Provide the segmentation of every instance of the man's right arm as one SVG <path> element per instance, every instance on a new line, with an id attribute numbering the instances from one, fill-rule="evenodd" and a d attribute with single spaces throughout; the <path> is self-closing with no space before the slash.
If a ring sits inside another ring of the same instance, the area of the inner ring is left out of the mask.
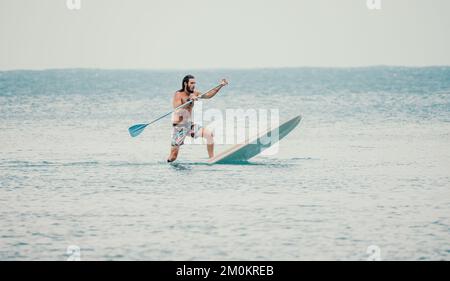
<path id="1" fill-rule="evenodd" d="M 181 105 L 182 103 L 181 95 L 177 92 L 174 94 L 173 101 L 173 108 L 175 108 Z M 179 123 L 181 120 L 178 110 L 176 112 L 175 110 L 172 116 L 172 122 L 175 124 Z"/>
<path id="2" fill-rule="evenodd" d="M 181 96 L 179 92 L 175 93 L 173 100 L 173 108 L 175 108 L 181 105 L 182 105 L 182 100 Z"/>

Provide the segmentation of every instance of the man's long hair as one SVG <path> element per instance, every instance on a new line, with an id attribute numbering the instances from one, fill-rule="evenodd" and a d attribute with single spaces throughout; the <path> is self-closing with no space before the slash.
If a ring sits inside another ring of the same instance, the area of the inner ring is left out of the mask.
<path id="1" fill-rule="evenodd" d="M 188 84 L 190 79 L 194 79 L 196 78 L 192 75 L 187 75 L 183 78 L 182 83 L 182 88 L 178 91 L 180 92 L 185 91 L 186 88 Z M 186 86 L 185 84 L 186 82 Z"/>

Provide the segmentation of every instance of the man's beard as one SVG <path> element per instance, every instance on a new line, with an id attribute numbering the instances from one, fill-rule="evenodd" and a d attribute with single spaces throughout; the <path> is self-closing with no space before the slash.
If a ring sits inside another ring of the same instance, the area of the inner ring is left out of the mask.
<path id="1" fill-rule="evenodd" d="M 193 87 L 191 91 L 191 88 L 187 87 L 187 92 L 191 94 L 194 93 L 194 89 Z"/>

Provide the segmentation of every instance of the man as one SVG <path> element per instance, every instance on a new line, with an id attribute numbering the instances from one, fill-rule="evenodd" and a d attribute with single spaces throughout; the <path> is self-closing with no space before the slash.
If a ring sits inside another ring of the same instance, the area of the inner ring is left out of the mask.
<path id="1" fill-rule="evenodd" d="M 212 132 L 192 122 L 191 117 L 194 103 L 199 98 L 209 99 L 216 95 L 222 87 L 228 84 L 227 79 L 222 79 L 219 85 L 215 88 L 203 95 L 199 92 L 195 90 L 196 81 L 194 76 L 190 75 L 186 75 L 183 79 L 182 84 L 182 88 L 174 94 L 173 101 L 173 107 L 175 108 L 187 102 L 192 101 L 191 103 L 174 112 L 172 121 L 173 129 L 170 154 L 166 162 L 174 162 L 177 158 L 180 146 L 184 144 L 184 139 L 188 136 L 195 138 L 200 137 L 198 136 L 205 138 L 207 142 L 207 151 L 210 158 L 214 157 L 214 141 Z"/>

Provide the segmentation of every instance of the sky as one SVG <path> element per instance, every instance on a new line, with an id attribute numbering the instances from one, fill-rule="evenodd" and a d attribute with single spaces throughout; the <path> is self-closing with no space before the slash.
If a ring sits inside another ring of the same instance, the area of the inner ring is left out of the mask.
<path id="1" fill-rule="evenodd" d="M 141 69 L 200 69 L 223 68 L 296 67 L 352 67 L 376 65 L 396 65 L 413 66 L 450 65 L 450 0 L 372 0 L 381 2 L 381 9 L 369 9 L 365 0 L 80 0 L 80 9 L 68 9 L 67 0 L 0 0 L 0 70 L 66 68 Z"/>

